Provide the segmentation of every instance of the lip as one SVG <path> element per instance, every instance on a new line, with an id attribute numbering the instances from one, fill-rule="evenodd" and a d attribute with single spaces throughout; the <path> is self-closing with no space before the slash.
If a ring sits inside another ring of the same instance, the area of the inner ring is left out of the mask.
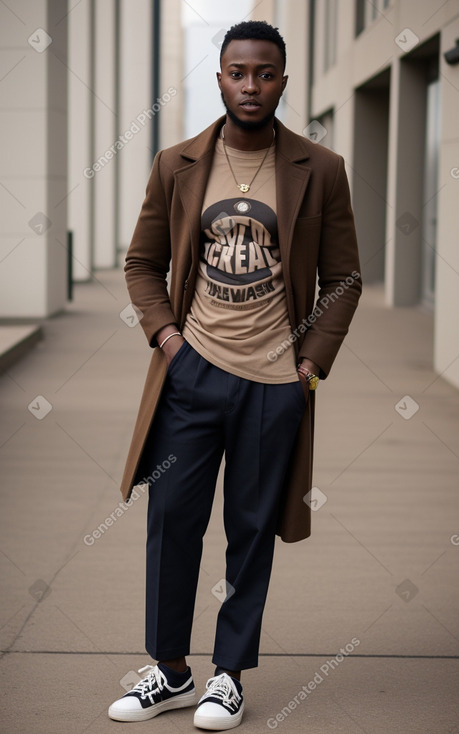
<path id="1" fill-rule="evenodd" d="M 247 99 L 240 103 L 240 107 L 241 106 L 248 109 L 256 109 L 262 106 L 255 100 L 251 100 Z"/>

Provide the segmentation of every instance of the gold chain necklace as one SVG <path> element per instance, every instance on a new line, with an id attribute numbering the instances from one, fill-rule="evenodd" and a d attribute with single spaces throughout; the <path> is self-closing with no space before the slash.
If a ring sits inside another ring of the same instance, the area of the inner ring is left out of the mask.
<path id="1" fill-rule="evenodd" d="M 256 177 L 260 171 L 269 153 L 274 142 L 275 136 L 275 131 L 273 128 L 273 137 L 269 147 L 268 147 L 259 167 L 258 168 L 249 184 L 242 183 L 240 184 L 238 183 L 229 159 L 224 139 L 224 131 L 225 125 L 224 125 L 221 132 L 224 151 L 228 165 L 232 174 L 234 180 L 238 189 L 243 193 L 249 192 L 252 185 Z"/>

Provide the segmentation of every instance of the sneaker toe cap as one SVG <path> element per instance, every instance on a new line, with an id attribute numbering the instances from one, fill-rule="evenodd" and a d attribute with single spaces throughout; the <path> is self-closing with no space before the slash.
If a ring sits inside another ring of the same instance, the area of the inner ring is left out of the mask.
<path id="1" fill-rule="evenodd" d="M 142 711 L 142 707 L 137 697 L 133 696 L 128 696 L 120 699 L 116 701 L 110 706 L 109 710 L 109 714 L 120 714 L 133 713 Z"/>
<path id="2" fill-rule="evenodd" d="M 207 718 L 216 719 L 223 718 L 221 719 L 227 718 L 231 716 L 230 712 L 221 705 L 213 702 L 203 702 L 198 708 L 196 712 L 197 715 Z"/>

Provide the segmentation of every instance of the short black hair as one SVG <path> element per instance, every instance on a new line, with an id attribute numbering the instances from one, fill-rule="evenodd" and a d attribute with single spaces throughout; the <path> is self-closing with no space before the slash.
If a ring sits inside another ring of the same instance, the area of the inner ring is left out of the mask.
<path id="1" fill-rule="evenodd" d="M 244 21 L 232 26 L 227 32 L 222 43 L 220 53 L 220 62 L 225 51 L 230 42 L 234 40 L 266 40 L 272 42 L 277 45 L 281 53 L 283 61 L 284 69 L 286 64 L 286 47 L 285 42 L 279 32 L 279 29 L 272 26 L 265 21 Z"/>

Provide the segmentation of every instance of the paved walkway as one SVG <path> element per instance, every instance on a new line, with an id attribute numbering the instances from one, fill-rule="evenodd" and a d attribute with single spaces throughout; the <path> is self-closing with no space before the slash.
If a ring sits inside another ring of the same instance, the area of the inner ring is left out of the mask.
<path id="1" fill-rule="evenodd" d="M 244 673 L 247 708 L 241 732 L 310 732 L 314 734 L 457 734 L 459 730 L 459 499 L 459 393 L 431 371 L 432 321 L 421 309 L 384 309 L 380 290 L 367 288 L 348 338 L 328 381 L 320 386 L 318 398 L 314 528 L 311 540 L 289 546 L 279 542 L 263 629 L 260 668 Z M 143 651 L 145 496 L 141 496 L 127 511 L 116 514 L 119 482 L 150 353 L 139 326 L 134 327 L 128 310 L 123 321 L 118 314 L 129 304 L 121 271 L 101 273 L 92 283 L 78 286 L 68 311 L 45 324 L 45 339 L 0 379 L 2 413 L 0 451 L 2 484 L 0 562 L 3 584 L 0 615 L 2 734 L 36 734 L 193 731 L 191 710 L 172 712 L 138 725 L 111 723 L 106 714 L 108 705 L 136 680 L 136 670 L 150 661 Z M 220 579 L 225 575 L 220 485 L 206 542 L 197 601 L 191 664 L 200 691 L 213 670 L 210 661 Z M 115 519 L 96 531 L 111 513 Z"/>

